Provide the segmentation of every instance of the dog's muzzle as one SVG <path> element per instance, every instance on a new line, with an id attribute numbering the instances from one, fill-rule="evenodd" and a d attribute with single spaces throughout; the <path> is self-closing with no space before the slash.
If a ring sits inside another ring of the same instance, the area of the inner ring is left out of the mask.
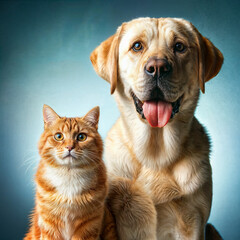
<path id="1" fill-rule="evenodd" d="M 179 98 L 174 102 L 167 102 L 162 99 L 162 97 L 158 98 L 150 99 L 148 101 L 144 102 L 142 102 L 132 91 L 130 92 L 134 102 L 136 110 L 141 116 L 144 119 L 146 119 L 146 116 L 144 115 L 144 111 L 143 107 L 144 103 L 150 102 L 154 104 L 155 103 L 156 107 L 160 102 L 163 106 L 162 109 L 167 108 L 166 106 L 172 105 L 170 116 L 170 120 L 171 119 L 179 112 L 179 110 L 183 96 L 182 96 Z M 169 112 L 165 114 L 168 115 L 169 115 Z M 153 125 L 149 122 L 151 126 Z M 163 109 L 163 114 L 164 114 L 164 110 Z M 148 117 L 147 120 L 149 121 Z M 164 120 L 167 121 L 168 123 L 168 120 Z M 164 123 L 162 124 L 167 124 L 165 123 Z M 155 124 L 154 127 L 156 127 Z"/>
<path id="2" fill-rule="evenodd" d="M 170 63 L 166 59 L 162 58 L 151 57 L 147 62 L 144 69 L 146 75 L 149 83 L 148 85 L 149 89 L 146 89 L 144 101 L 140 100 L 132 90 L 131 95 L 134 101 L 135 107 L 136 107 L 136 111 L 140 114 L 142 118 L 147 120 L 150 126 L 155 127 L 164 127 L 168 123 L 170 119 L 174 117 L 177 112 L 178 114 L 181 101 L 181 97 L 174 102 L 170 102 L 165 99 L 168 99 L 166 93 L 170 93 L 170 89 L 168 90 L 169 86 L 168 82 L 172 72 L 172 67 Z"/>

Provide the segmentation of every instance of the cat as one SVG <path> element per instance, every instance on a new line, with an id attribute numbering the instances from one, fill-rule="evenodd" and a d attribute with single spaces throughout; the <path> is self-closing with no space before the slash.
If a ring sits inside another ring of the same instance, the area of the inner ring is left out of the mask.
<path id="1" fill-rule="evenodd" d="M 91 110 L 82 118 L 71 118 L 61 117 L 50 107 L 44 104 L 43 108 L 44 130 L 40 138 L 39 145 L 39 153 L 41 158 L 35 178 L 36 188 L 35 207 L 31 219 L 31 227 L 23 240 L 39 239 L 44 240 L 50 239 L 53 240 L 74 240 L 117 239 L 114 220 L 110 212 L 105 205 L 108 190 L 106 169 L 102 157 L 103 145 L 102 140 L 98 132 L 99 111 L 99 107 L 96 107 Z"/>

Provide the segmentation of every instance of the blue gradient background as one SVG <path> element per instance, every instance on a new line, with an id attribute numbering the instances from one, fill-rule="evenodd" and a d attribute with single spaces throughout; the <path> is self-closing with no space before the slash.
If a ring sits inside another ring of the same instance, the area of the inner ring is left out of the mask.
<path id="1" fill-rule="evenodd" d="M 61 115 L 74 116 L 81 116 L 94 106 L 99 105 L 101 109 L 100 126 L 100 133 L 104 139 L 108 131 L 119 115 L 116 105 L 110 94 L 109 85 L 95 74 L 89 59 L 90 52 L 102 41 L 114 33 L 116 29 L 123 21 L 127 21 L 140 16 L 161 17 L 181 17 L 189 20 L 223 52 L 225 60 L 222 70 L 218 76 L 206 84 L 206 94 L 201 97 L 196 115 L 209 131 L 212 141 L 212 150 L 211 161 L 213 169 L 214 192 L 213 205 L 210 220 L 217 228 L 225 239 L 240 239 L 240 178 L 239 171 L 240 167 L 239 124 L 239 96 L 240 92 L 239 41 L 240 37 L 239 16 L 240 5 L 238 1 L 201 1 L 191 0 L 173 1 L 95 1 L 76 1 L 0 2 L 0 110 L 1 114 L 0 123 L 1 142 L 0 163 L 0 207 L 1 211 L 0 224 L 1 239 L 8 240 L 21 239 L 26 231 L 28 224 L 28 216 L 34 204 L 34 191 L 33 176 L 39 159 L 37 151 L 37 142 L 43 129 L 42 112 L 42 107 L 44 103 L 49 105 Z"/>

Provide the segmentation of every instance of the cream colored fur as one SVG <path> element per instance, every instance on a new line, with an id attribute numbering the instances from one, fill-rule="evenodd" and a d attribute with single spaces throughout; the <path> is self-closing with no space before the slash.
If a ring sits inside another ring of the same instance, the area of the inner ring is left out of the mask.
<path id="1" fill-rule="evenodd" d="M 192 24 L 185 20 L 181 19 L 162 18 L 158 19 L 146 18 L 140 18 L 123 24 L 118 29 L 115 35 L 109 38 L 93 51 L 91 58 L 94 68 L 99 75 L 111 83 L 111 91 L 114 95 L 121 114 L 119 118 L 108 134 L 105 146 L 105 157 L 111 181 L 109 204 L 116 220 L 119 239 L 124 240 L 132 239 L 141 240 L 185 239 L 191 240 L 204 239 L 204 229 L 210 213 L 212 198 L 212 185 L 211 168 L 209 160 L 209 140 L 205 130 L 194 116 L 194 111 L 196 107 L 199 95 L 199 88 L 204 92 L 204 83 L 216 75 L 220 70 L 223 60 L 221 52 L 207 39 L 202 36 Z M 144 67 L 149 58 L 154 56 L 160 58 L 167 58 L 173 66 L 173 73 L 171 77 L 172 87 L 168 94 L 168 102 L 175 102 L 182 94 L 183 97 L 179 111 L 163 128 L 153 128 L 137 113 L 131 95 L 132 91 L 142 102 L 148 85 L 144 71 Z M 173 54 L 173 45 L 178 41 L 182 42 L 188 48 L 184 54 Z M 135 41 L 141 42 L 144 50 L 137 52 L 131 51 Z"/>

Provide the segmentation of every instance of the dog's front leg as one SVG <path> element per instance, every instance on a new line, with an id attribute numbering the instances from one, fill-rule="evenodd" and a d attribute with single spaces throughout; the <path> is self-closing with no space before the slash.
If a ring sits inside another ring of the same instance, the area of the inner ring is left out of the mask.
<path id="1" fill-rule="evenodd" d="M 147 172 L 143 172 L 137 181 L 141 182 L 144 189 L 152 199 L 154 204 L 156 205 L 170 202 L 174 199 L 176 199 L 180 198 L 183 194 L 180 187 L 176 181 L 168 173 L 162 172 L 152 172 L 146 171 Z"/>
<path id="2" fill-rule="evenodd" d="M 150 197 L 134 182 L 128 179 L 120 178 L 110 181 L 110 188 L 108 200 L 111 210 L 115 217 L 116 221 L 118 236 L 120 240 L 157 240 L 157 235 L 156 231 L 157 223 L 157 216 L 155 207 Z"/>

